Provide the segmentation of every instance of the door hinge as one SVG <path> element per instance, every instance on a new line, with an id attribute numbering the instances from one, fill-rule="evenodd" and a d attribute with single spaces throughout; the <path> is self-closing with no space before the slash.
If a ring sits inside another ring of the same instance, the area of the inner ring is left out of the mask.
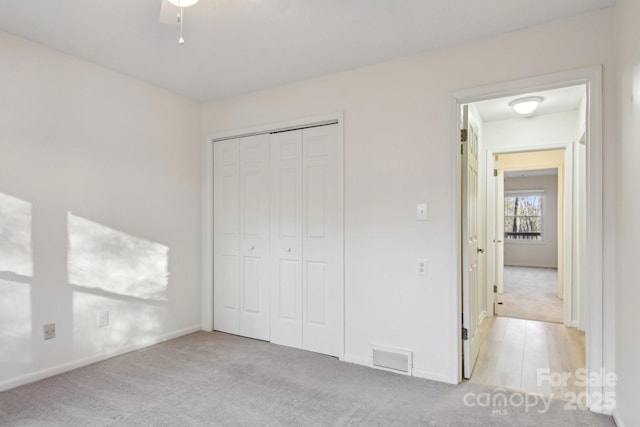
<path id="1" fill-rule="evenodd" d="M 468 329 L 463 327 L 462 330 L 462 340 L 468 340 Z"/>
<path id="2" fill-rule="evenodd" d="M 493 292 L 496 293 L 497 293 L 498 290 L 497 285 L 493 285 Z"/>
<path id="3" fill-rule="evenodd" d="M 495 169 L 493 171 L 493 176 L 496 177 L 498 176 L 498 171 L 499 170 Z"/>
<path id="4" fill-rule="evenodd" d="M 460 145 L 461 149 L 461 155 L 465 154 L 464 153 L 464 144 L 462 144 Z"/>
<path id="5" fill-rule="evenodd" d="M 467 142 L 468 132 L 468 130 L 466 129 L 461 129 L 461 134 L 460 139 L 461 137 L 461 142 Z"/>

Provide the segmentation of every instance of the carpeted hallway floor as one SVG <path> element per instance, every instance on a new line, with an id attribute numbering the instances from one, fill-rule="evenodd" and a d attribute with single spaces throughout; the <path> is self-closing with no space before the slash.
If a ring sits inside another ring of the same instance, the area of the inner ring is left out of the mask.
<path id="1" fill-rule="evenodd" d="M 504 294 L 497 294 L 497 300 L 503 304 L 496 304 L 496 314 L 500 316 L 557 323 L 563 323 L 563 302 L 558 297 L 558 281 L 556 269 L 525 267 L 504 266 Z"/>
<path id="2" fill-rule="evenodd" d="M 220 333 L 199 332 L 9 391 L 0 393 L 0 425 L 9 426 L 334 426 L 614 426 L 613 419 L 583 410 L 566 410 L 562 401 L 552 401 L 547 411 L 542 402 L 526 407 L 525 398 L 532 404 L 534 396 L 524 396 L 466 382 L 460 385 L 448 385 L 341 362 L 331 357 Z M 487 406 L 485 397 L 498 394 L 507 396 L 510 404 L 506 406 Z"/>

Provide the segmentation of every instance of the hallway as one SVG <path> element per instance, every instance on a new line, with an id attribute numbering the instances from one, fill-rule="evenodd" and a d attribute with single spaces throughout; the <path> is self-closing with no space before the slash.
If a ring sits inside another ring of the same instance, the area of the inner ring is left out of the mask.
<path id="1" fill-rule="evenodd" d="M 585 391 L 580 377 L 581 371 L 576 375 L 576 370 L 585 367 L 585 335 L 573 328 L 568 328 L 560 324 L 496 316 L 485 319 L 481 327 L 482 341 L 479 355 L 470 382 L 538 394 L 549 395 L 570 401 Z M 558 381 L 559 373 L 567 377 L 566 381 Z"/>

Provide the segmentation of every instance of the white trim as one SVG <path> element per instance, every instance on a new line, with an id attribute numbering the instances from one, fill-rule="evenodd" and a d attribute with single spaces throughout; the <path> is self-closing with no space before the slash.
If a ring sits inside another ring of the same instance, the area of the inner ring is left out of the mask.
<path id="1" fill-rule="evenodd" d="M 504 244 L 530 244 L 537 245 L 549 243 L 545 239 L 545 223 L 544 218 L 546 206 L 546 195 L 544 189 L 533 189 L 529 190 L 504 190 L 504 197 L 519 197 L 538 196 L 542 198 L 542 206 L 539 218 L 540 218 L 541 228 L 540 239 L 535 240 L 519 239 L 509 239 L 505 236 L 503 239 Z M 486 194 L 484 198 L 488 198 Z M 507 218 L 507 215 L 503 216 Z"/>
<path id="2" fill-rule="evenodd" d="M 562 271 L 563 325 L 570 326 L 572 320 L 573 293 L 572 288 L 573 280 L 572 245 L 563 242 L 573 242 L 573 140 L 568 142 L 536 145 L 534 149 L 519 147 L 508 147 L 492 149 L 487 149 L 487 159 L 500 154 L 557 150 L 564 150 L 564 158 L 562 163 L 544 165 L 544 169 L 553 168 L 558 168 L 558 195 L 561 195 L 560 188 L 561 183 L 563 196 L 562 205 L 562 222 L 558 216 L 558 224 L 562 223 L 562 235 L 558 232 L 558 269 Z M 504 245 L 517 243 L 503 238 Z M 526 170 L 535 170 L 542 166 L 529 166 Z M 513 170 L 510 168 L 500 168 L 502 172 Z M 559 213 L 561 204 L 559 200 L 556 207 Z M 537 242 L 541 244 L 545 243 L 544 238 Z M 531 245 L 535 242 L 526 242 Z M 500 293 L 504 290 L 499 288 Z"/>
<path id="3" fill-rule="evenodd" d="M 454 211 L 461 224 L 461 189 L 460 182 L 461 168 L 458 137 L 459 127 L 459 105 L 478 101 L 527 92 L 564 87 L 575 84 L 586 84 L 588 100 L 587 123 L 587 246 L 588 250 L 587 259 L 588 270 L 587 275 L 588 302 L 589 306 L 588 317 L 586 359 L 586 366 L 589 372 L 597 372 L 605 368 L 603 356 L 604 352 L 603 345 L 603 220 L 602 201 L 603 167 L 602 149 L 603 145 L 602 120 L 602 65 L 479 87 L 464 90 L 452 94 L 451 101 L 452 132 L 451 145 L 455 165 L 453 169 L 455 186 L 452 190 Z M 459 383 L 461 379 L 462 344 L 460 339 L 462 286 L 460 269 L 461 259 L 460 227 L 454 227 L 455 249 L 456 262 L 454 275 L 457 279 L 452 291 L 452 311 L 454 318 L 448 323 L 453 326 L 451 334 L 455 358 L 453 362 L 457 366 Z M 592 387 L 587 391 L 593 395 L 604 392 L 602 387 Z M 527 151 L 521 147 L 518 151 Z"/>
<path id="4" fill-rule="evenodd" d="M 371 363 L 370 359 L 368 357 L 364 357 L 351 355 L 344 354 L 343 357 L 339 358 L 339 360 L 345 362 L 359 365 L 363 366 L 370 367 Z"/>
<path id="5" fill-rule="evenodd" d="M 563 322 L 565 326 L 570 326 L 572 321 L 574 320 L 572 314 L 574 310 L 573 279 L 573 249 L 574 233 L 573 221 L 574 217 L 573 206 L 573 189 L 574 185 L 573 156 L 573 141 L 565 149 L 565 155 L 564 164 L 562 169 L 563 189 L 563 218 L 562 223 L 563 231 L 562 242 L 563 256 L 562 262 L 563 282 Z"/>
<path id="6" fill-rule="evenodd" d="M 565 177 L 569 175 L 573 181 L 573 171 L 572 167 L 570 176 L 567 171 L 567 152 L 573 148 L 573 141 L 567 142 L 558 142 L 538 145 L 517 147 L 504 147 L 492 149 L 487 149 L 487 160 L 491 159 L 491 164 L 495 164 L 494 159 L 496 155 L 518 153 L 543 151 L 558 150 L 565 150 L 565 158 L 563 162 L 555 164 L 546 163 L 542 165 L 533 165 L 520 169 L 515 169 L 499 167 L 500 174 L 512 170 L 527 170 L 546 169 L 553 168 L 558 170 L 558 196 L 560 192 L 561 177 L 565 185 L 563 188 L 564 199 L 563 200 L 563 212 L 572 212 L 573 205 L 572 200 L 566 198 L 566 188 L 567 186 Z M 572 271 L 563 264 L 563 323 L 568 327 L 568 321 L 571 320 L 572 305 L 572 298 L 566 298 L 567 295 L 571 296 Z M 567 232 L 570 236 L 573 231 L 573 227 L 566 228 L 565 217 L 563 217 L 563 235 L 558 234 L 558 265 L 555 267 L 551 266 L 543 268 L 559 268 L 560 257 L 561 239 L 566 240 Z M 498 283 L 498 292 L 502 294 L 504 290 L 504 282 Z M 517 243 L 502 238 L 502 242 L 503 246 Z M 563 252 L 563 263 L 567 257 L 566 252 Z M 542 244 L 546 243 L 543 239 L 537 242 Z M 557 207 L 558 213 L 560 210 L 560 204 L 558 203 Z M 528 242 L 525 244 L 536 244 L 533 242 Z M 570 221 L 574 220 L 570 214 Z M 493 193 L 494 198 L 499 196 Z M 562 245 L 563 250 L 567 245 Z M 569 284 L 569 288 L 567 291 L 567 284 Z M 497 217 L 497 210 L 494 215 Z"/>
<path id="7" fill-rule="evenodd" d="M 619 414 L 618 411 L 614 409 L 612 412 L 612 416 L 616 426 L 619 427 L 626 427 L 626 426 L 623 420 L 621 419 Z"/>
<path id="8" fill-rule="evenodd" d="M 341 261 L 341 267 L 343 272 L 340 304 L 342 308 L 340 312 L 340 345 L 338 358 L 344 361 L 345 341 L 345 275 L 344 255 L 345 257 L 344 208 L 345 189 L 344 184 L 344 112 L 335 112 L 322 115 L 295 119 L 287 121 L 216 132 L 208 135 L 203 144 L 202 202 L 202 227 L 203 231 L 202 252 L 202 279 L 201 283 L 202 301 L 202 330 L 209 331 L 214 330 L 213 315 L 213 224 L 213 144 L 218 141 L 244 136 L 261 134 L 334 123 L 338 126 L 337 134 L 339 171 L 338 185 L 342 193 L 339 203 L 339 219 L 342 223 L 341 236 L 343 244 L 343 255 Z"/>
<path id="9" fill-rule="evenodd" d="M 7 380 L 0 382 L 0 392 L 44 379 L 105 360 L 127 353 L 196 332 L 201 330 L 201 325 L 194 325 L 189 327 L 148 339 L 130 346 L 123 347 L 116 350 L 101 353 L 81 359 L 65 363 Z"/>
<path id="10" fill-rule="evenodd" d="M 202 237 L 201 246 L 202 254 L 201 277 L 201 326 L 203 331 L 213 331 L 213 286 L 207 285 L 213 283 L 213 145 L 209 137 L 203 141 L 202 153 L 203 151 L 202 168 L 202 216 L 201 220 L 202 224 Z"/>
<path id="11" fill-rule="evenodd" d="M 207 142 L 214 142 L 222 140 L 254 135 L 259 134 L 277 132 L 332 123 L 341 123 L 343 120 L 343 112 L 337 112 L 323 115 L 294 119 L 286 121 L 259 125 L 249 127 L 233 129 L 217 132 L 210 134 L 207 138 Z"/>
<path id="12" fill-rule="evenodd" d="M 412 376 L 418 378 L 451 384 L 458 384 L 459 382 L 456 378 L 446 373 L 438 372 L 417 368 L 414 365 L 412 372 Z M 339 359 L 342 361 L 359 365 L 374 369 L 371 366 L 371 362 L 370 358 L 350 355 L 345 355 L 344 357 Z"/>
<path id="13" fill-rule="evenodd" d="M 437 372 L 423 369 L 415 368 L 414 366 L 413 371 L 413 375 L 414 377 L 428 380 L 451 384 L 458 384 L 458 381 L 453 380 L 450 376 L 446 374 L 441 372 Z"/>
<path id="14" fill-rule="evenodd" d="M 461 201 L 462 193 L 462 156 L 460 153 L 460 135 L 461 123 L 460 106 L 464 97 L 460 95 L 453 94 L 450 101 L 451 115 L 455 120 L 451 129 L 452 135 L 451 139 L 453 152 L 452 158 L 454 163 L 452 169 L 455 173 L 454 180 L 454 187 L 451 192 L 453 195 L 453 211 L 457 222 L 454 222 L 453 233 L 455 269 L 454 276 L 456 279 L 456 283 L 453 287 L 451 300 L 453 305 L 452 311 L 455 315 L 453 322 L 446 322 L 451 325 L 450 336 L 450 354 L 455 355 L 455 359 L 452 362 L 455 368 L 450 371 L 454 372 L 457 368 L 457 374 L 454 378 L 456 383 L 461 383 L 463 374 L 461 330 L 462 332 L 462 276 L 461 272 L 462 258 L 462 205 Z"/>

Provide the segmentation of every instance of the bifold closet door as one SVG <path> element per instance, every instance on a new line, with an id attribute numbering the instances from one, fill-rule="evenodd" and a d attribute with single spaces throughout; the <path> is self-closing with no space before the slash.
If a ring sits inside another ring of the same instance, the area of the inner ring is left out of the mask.
<path id="1" fill-rule="evenodd" d="M 273 134 L 271 135 L 271 298 L 272 302 L 271 321 L 271 342 L 337 356 L 340 348 L 340 336 L 342 297 L 342 235 L 338 161 L 337 125 L 331 125 Z"/>
<path id="2" fill-rule="evenodd" d="M 302 130 L 297 130 L 272 134 L 270 139 L 271 161 L 271 341 L 275 343 L 302 349 L 303 332 L 302 313 L 302 173 Z"/>
<path id="3" fill-rule="evenodd" d="M 303 129 L 303 263 L 303 349 L 338 356 L 340 348 L 340 331 L 342 315 L 343 245 L 341 213 L 342 209 L 340 185 L 339 157 L 337 139 L 337 124 Z"/>
<path id="4" fill-rule="evenodd" d="M 214 153 L 214 326 L 217 330 L 269 341 L 269 235 L 270 231 L 269 210 L 269 135 L 260 135 L 215 143 Z"/>
<path id="5" fill-rule="evenodd" d="M 239 302 L 240 282 L 240 238 L 239 161 L 239 140 L 222 141 L 214 143 L 214 329 L 235 334 L 240 333 L 240 306 Z"/>

